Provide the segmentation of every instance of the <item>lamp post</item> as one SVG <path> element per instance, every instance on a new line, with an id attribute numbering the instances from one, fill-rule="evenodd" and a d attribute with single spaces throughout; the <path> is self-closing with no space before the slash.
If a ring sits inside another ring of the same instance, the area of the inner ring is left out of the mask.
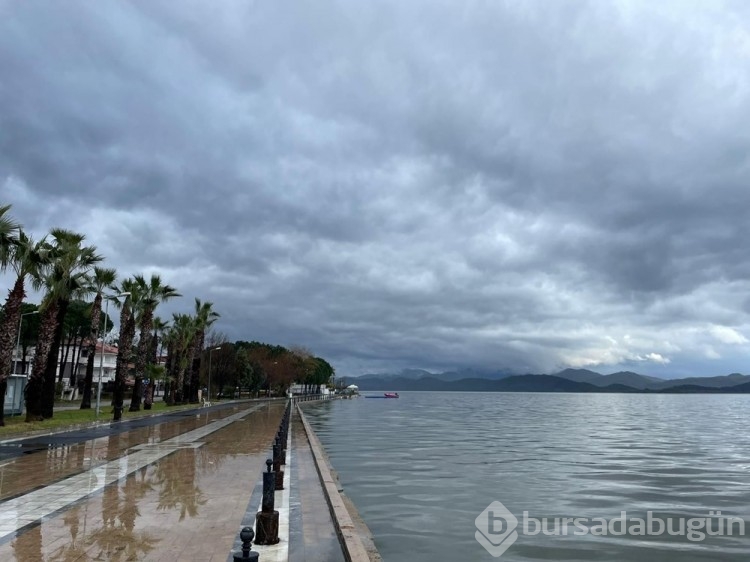
<path id="1" fill-rule="evenodd" d="M 221 346 L 210 349 L 209 354 L 209 358 L 208 381 L 208 389 L 207 387 L 208 401 L 210 402 L 211 379 L 211 368 L 212 360 L 211 362 L 213 350 L 214 351 L 219 350 L 222 348 L 220 347 Z"/>
<path id="2" fill-rule="evenodd" d="M 18 361 L 17 358 L 20 351 L 21 330 L 23 318 L 23 316 L 37 314 L 40 312 L 37 310 L 29 312 L 21 314 L 19 319 L 18 336 L 17 334 L 16 358 L 14 362 L 14 369 L 13 367 L 14 374 L 16 374 Z"/>
<path id="3" fill-rule="evenodd" d="M 106 303 L 105 306 L 105 313 L 101 330 L 101 349 L 97 391 L 96 410 L 96 417 L 98 418 L 100 414 L 101 391 L 103 372 L 104 348 L 105 343 L 104 336 L 104 332 L 108 319 L 108 309 L 109 301 L 123 296 L 129 296 L 131 292 L 125 292 L 115 295 L 105 296 Z"/>

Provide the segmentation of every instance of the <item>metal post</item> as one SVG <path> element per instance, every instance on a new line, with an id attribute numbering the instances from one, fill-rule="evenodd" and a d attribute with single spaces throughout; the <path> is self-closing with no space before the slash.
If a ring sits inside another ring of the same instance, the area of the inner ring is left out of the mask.
<path id="1" fill-rule="evenodd" d="M 16 357 L 13 368 L 14 374 L 19 374 L 17 372 L 18 354 L 20 351 L 21 329 L 22 325 L 23 317 L 27 315 L 38 314 L 38 310 L 30 312 L 21 314 L 19 318 L 19 324 L 17 338 L 16 353 Z"/>
<path id="2" fill-rule="evenodd" d="M 96 417 L 98 418 L 100 414 L 100 410 L 101 392 L 103 372 L 104 346 L 105 345 L 104 332 L 108 318 L 108 312 L 109 298 L 106 298 L 105 313 L 103 320 L 103 325 L 101 331 L 102 336 L 101 339 L 100 362 L 98 380 L 96 407 Z"/>
<path id="3" fill-rule="evenodd" d="M 209 351 L 209 361 L 208 378 L 207 397 L 207 401 L 210 402 L 211 380 L 212 353 L 215 350 L 219 350 L 221 349 L 220 345 L 219 347 L 213 348 Z"/>

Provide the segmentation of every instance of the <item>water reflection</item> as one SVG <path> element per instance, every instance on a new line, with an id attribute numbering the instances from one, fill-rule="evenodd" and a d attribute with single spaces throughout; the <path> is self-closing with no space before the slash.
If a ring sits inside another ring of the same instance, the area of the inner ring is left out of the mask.
<path id="1" fill-rule="evenodd" d="M 42 542 L 41 527 L 37 524 L 22 534 L 13 541 L 12 546 L 17 562 L 36 562 L 44 560 L 42 548 Z"/>
<path id="2" fill-rule="evenodd" d="M 30 443 L 8 443 L 1 446 L 12 454 L 22 451 L 27 453 L 20 456 L 9 456 L 7 461 L 0 469 L 0 501 L 9 497 L 25 493 L 54 481 L 68 477 L 115 459 L 125 454 L 128 448 L 145 443 L 158 443 L 237 412 L 237 407 L 209 411 L 195 415 L 176 417 L 160 423 L 132 429 L 123 433 L 115 433 L 86 441 L 75 442 L 78 438 L 64 435 L 37 437 Z M 113 446 L 112 439 L 117 446 Z"/>
<path id="3" fill-rule="evenodd" d="M 169 510 L 179 510 L 179 521 L 184 520 L 185 516 L 196 517 L 198 513 L 198 508 L 206 503 L 207 499 L 204 493 L 195 483 L 196 471 L 196 449 L 186 449 L 162 459 L 156 466 L 155 484 L 160 487 L 159 496 L 158 510 L 162 511 Z"/>
<path id="4" fill-rule="evenodd" d="M 136 530 L 136 518 L 141 515 L 138 506 L 138 501 L 152 488 L 151 483 L 145 479 L 145 471 L 141 471 L 140 478 L 138 473 L 132 475 L 127 478 L 122 488 L 123 496 L 121 502 L 119 496 L 119 489 L 117 485 L 109 486 L 115 490 L 109 494 L 109 499 L 114 503 L 110 505 L 103 501 L 102 514 L 104 524 L 93 532 L 88 538 L 88 544 L 96 546 L 99 552 L 92 558 L 102 560 L 136 560 L 141 559 L 143 555 L 148 554 L 161 539 L 157 537 L 148 530 Z"/>

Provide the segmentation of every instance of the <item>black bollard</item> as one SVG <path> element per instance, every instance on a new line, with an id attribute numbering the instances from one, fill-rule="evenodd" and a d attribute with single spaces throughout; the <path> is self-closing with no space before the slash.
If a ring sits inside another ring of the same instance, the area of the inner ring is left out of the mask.
<path id="1" fill-rule="evenodd" d="M 276 437 L 275 443 L 278 444 L 279 450 L 279 462 L 282 466 L 286 464 L 286 440 L 281 434 Z"/>
<path id="2" fill-rule="evenodd" d="M 272 459 L 266 459 L 267 471 L 263 475 L 263 487 L 262 504 L 261 508 L 262 512 L 269 513 L 274 511 L 275 505 L 275 497 L 274 490 L 275 476 L 272 471 L 272 466 L 273 462 Z"/>
<path id="3" fill-rule="evenodd" d="M 275 478 L 275 474 L 272 470 L 273 461 L 269 458 L 266 462 L 267 468 L 267 472 L 263 472 L 263 490 L 261 511 L 256 514 L 256 529 L 257 533 L 255 543 L 261 545 L 273 545 L 279 542 L 278 532 L 279 526 L 279 512 L 274 510 Z"/>
<path id="4" fill-rule="evenodd" d="M 251 551 L 251 544 L 255 535 L 251 527 L 244 527 L 240 532 L 240 538 L 242 542 L 242 546 L 240 551 L 233 551 L 233 558 L 234 562 L 257 562 L 259 559 L 259 553 Z"/>
<path id="5" fill-rule="evenodd" d="M 281 447 L 279 443 L 279 439 L 277 438 L 275 443 L 273 446 L 273 468 L 275 475 L 275 490 L 283 490 L 283 484 L 284 474 L 281 468 Z"/>

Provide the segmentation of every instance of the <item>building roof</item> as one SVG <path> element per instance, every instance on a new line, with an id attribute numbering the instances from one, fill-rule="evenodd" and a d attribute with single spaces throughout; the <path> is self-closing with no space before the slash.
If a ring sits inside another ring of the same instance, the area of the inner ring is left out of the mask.
<path id="1" fill-rule="evenodd" d="M 103 345 L 102 342 L 97 342 L 96 347 L 96 353 L 101 353 L 112 354 L 116 355 L 118 352 L 118 347 L 105 344 Z M 102 352 L 102 347 L 104 348 Z"/>

